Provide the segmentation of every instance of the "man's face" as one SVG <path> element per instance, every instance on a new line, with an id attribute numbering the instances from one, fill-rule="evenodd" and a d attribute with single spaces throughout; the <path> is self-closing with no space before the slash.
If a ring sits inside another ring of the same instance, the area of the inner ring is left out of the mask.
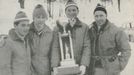
<path id="1" fill-rule="evenodd" d="M 26 36 L 28 34 L 29 30 L 29 21 L 21 21 L 17 24 L 19 25 L 15 25 L 15 28 L 19 35 L 24 36 Z"/>
<path id="2" fill-rule="evenodd" d="M 79 12 L 79 11 L 76 6 L 70 6 L 66 8 L 65 13 L 67 17 L 73 19 L 71 18 L 77 17 L 77 16 Z"/>
<path id="3" fill-rule="evenodd" d="M 44 26 L 46 19 L 44 16 L 40 15 L 41 16 L 34 17 L 33 21 L 34 19 L 34 25 L 37 31 L 41 31 L 44 27 Z"/>
<path id="4" fill-rule="evenodd" d="M 96 11 L 94 14 L 95 20 L 98 26 L 103 26 L 101 25 L 105 24 L 107 17 L 107 15 L 102 11 Z"/>

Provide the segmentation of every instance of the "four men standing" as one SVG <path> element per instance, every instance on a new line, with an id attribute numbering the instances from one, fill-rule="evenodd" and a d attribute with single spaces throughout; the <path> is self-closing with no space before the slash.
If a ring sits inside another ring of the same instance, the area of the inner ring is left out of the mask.
<path id="1" fill-rule="evenodd" d="M 95 22 L 93 22 L 91 27 L 89 30 L 89 27 L 85 24 L 79 20 L 77 16 L 79 12 L 79 8 L 75 2 L 69 0 L 66 5 L 65 8 L 65 13 L 68 19 L 69 23 L 67 23 L 65 30 L 71 32 L 71 36 L 73 45 L 74 54 L 74 58 L 76 62 L 80 67 L 80 71 L 81 71 L 80 75 L 85 75 L 83 74 L 90 75 L 119 75 L 120 73 L 125 67 L 131 54 L 130 51 L 131 50 L 128 41 L 126 34 L 107 19 L 107 12 L 105 8 L 103 6 L 99 5 L 95 8 L 94 12 Z M 34 10 L 33 13 L 33 21 L 30 26 L 30 30 L 29 27 L 29 20 L 24 12 L 22 11 L 16 14 L 16 17 L 14 23 L 14 29 L 9 30 L 9 35 L 7 39 L 5 39 L 3 44 L 0 44 L 0 60 L 4 60 L 0 62 L 0 75 L 51 75 L 51 66 L 53 70 L 59 66 L 61 58 L 60 51 L 58 32 L 63 32 L 63 28 L 58 25 L 55 27 L 53 33 L 51 30 L 45 23 L 45 22 L 48 18 L 47 14 L 42 5 L 37 5 Z"/>

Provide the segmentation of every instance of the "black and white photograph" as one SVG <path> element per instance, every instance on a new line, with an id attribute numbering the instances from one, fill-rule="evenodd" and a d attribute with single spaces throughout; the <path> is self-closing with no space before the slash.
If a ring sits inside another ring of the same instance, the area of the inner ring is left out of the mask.
<path id="1" fill-rule="evenodd" d="M 134 0 L 0 0 L 0 75 L 134 75 L 134 66 L 134 35 Z"/>

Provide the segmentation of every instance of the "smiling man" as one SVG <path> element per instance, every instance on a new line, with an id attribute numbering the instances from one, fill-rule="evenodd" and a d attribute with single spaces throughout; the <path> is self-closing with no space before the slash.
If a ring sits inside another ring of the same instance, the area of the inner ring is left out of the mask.
<path id="1" fill-rule="evenodd" d="M 30 51 L 27 38 L 26 37 L 27 33 L 28 35 L 29 27 L 29 20 L 26 15 L 23 11 L 21 11 L 17 13 L 14 21 L 14 28 L 9 31 L 9 33 L 8 37 L 4 39 L 3 44 L 0 48 L 0 75 L 30 75 L 31 71 L 30 70 L 31 62 Z"/>
<path id="2" fill-rule="evenodd" d="M 30 43 L 31 53 L 32 69 L 33 67 L 32 74 L 33 75 L 50 75 L 50 56 L 51 50 L 52 36 L 52 32 L 50 28 L 45 24 L 47 23 L 45 23 L 48 18 L 46 11 L 42 5 L 38 4 L 33 11 L 33 22 L 31 23 L 29 35 L 30 37 L 29 36 Z"/>
<path id="3" fill-rule="evenodd" d="M 89 29 L 87 25 L 79 20 L 77 16 L 79 13 L 79 9 L 76 3 L 71 0 L 69 0 L 66 4 L 65 9 L 65 13 L 67 17 L 69 22 L 67 23 L 66 28 L 66 32 L 70 31 L 71 33 L 72 42 L 73 44 L 74 58 L 76 62 L 76 65 L 77 63 L 80 67 L 81 74 L 79 75 L 84 75 L 87 67 L 88 67 L 90 59 L 90 41 L 88 37 L 88 31 Z M 59 66 L 60 60 L 61 59 L 60 56 L 59 51 L 60 53 L 59 43 L 58 36 L 58 32 L 61 32 L 62 34 L 63 31 L 62 27 L 58 26 L 60 25 L 57 25 L 54 30 L 54 39 L 52 49 L 52 59 L 51 64 L 52 62 L 51 66 L 54 68 Z"/>
<path id="4" fill-rule="evenodd" d="M 89 72 L 91 73 L 88 75 L 120 75 L 120 72 L 124 69 L 127 64 L 131 53 L 130 52 L 131 49 L 130 48 L 127 36 L 126 35 L 122 30 L 117 27 L 107 19 L 107 12 L 105 8 L 102 5 L 98 4 L 94 11 L 94 16 L 95 20 L 92 24 L 92 26 L 90 30 L 89 29 L 89 33 L 91 41 L 91 47 L 92 53 Z"/>

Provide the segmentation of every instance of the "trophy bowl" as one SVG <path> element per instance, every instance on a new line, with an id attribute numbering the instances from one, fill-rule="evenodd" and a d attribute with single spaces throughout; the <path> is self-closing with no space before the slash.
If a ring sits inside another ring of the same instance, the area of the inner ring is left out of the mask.
<path id="1" fill-rule="evenodd" d="M 68 19 L 64 17 L 60 17 L 58 20 L 59 24 L 63 27 L 66 27 L 67 23 L 69 23 Z"/>

